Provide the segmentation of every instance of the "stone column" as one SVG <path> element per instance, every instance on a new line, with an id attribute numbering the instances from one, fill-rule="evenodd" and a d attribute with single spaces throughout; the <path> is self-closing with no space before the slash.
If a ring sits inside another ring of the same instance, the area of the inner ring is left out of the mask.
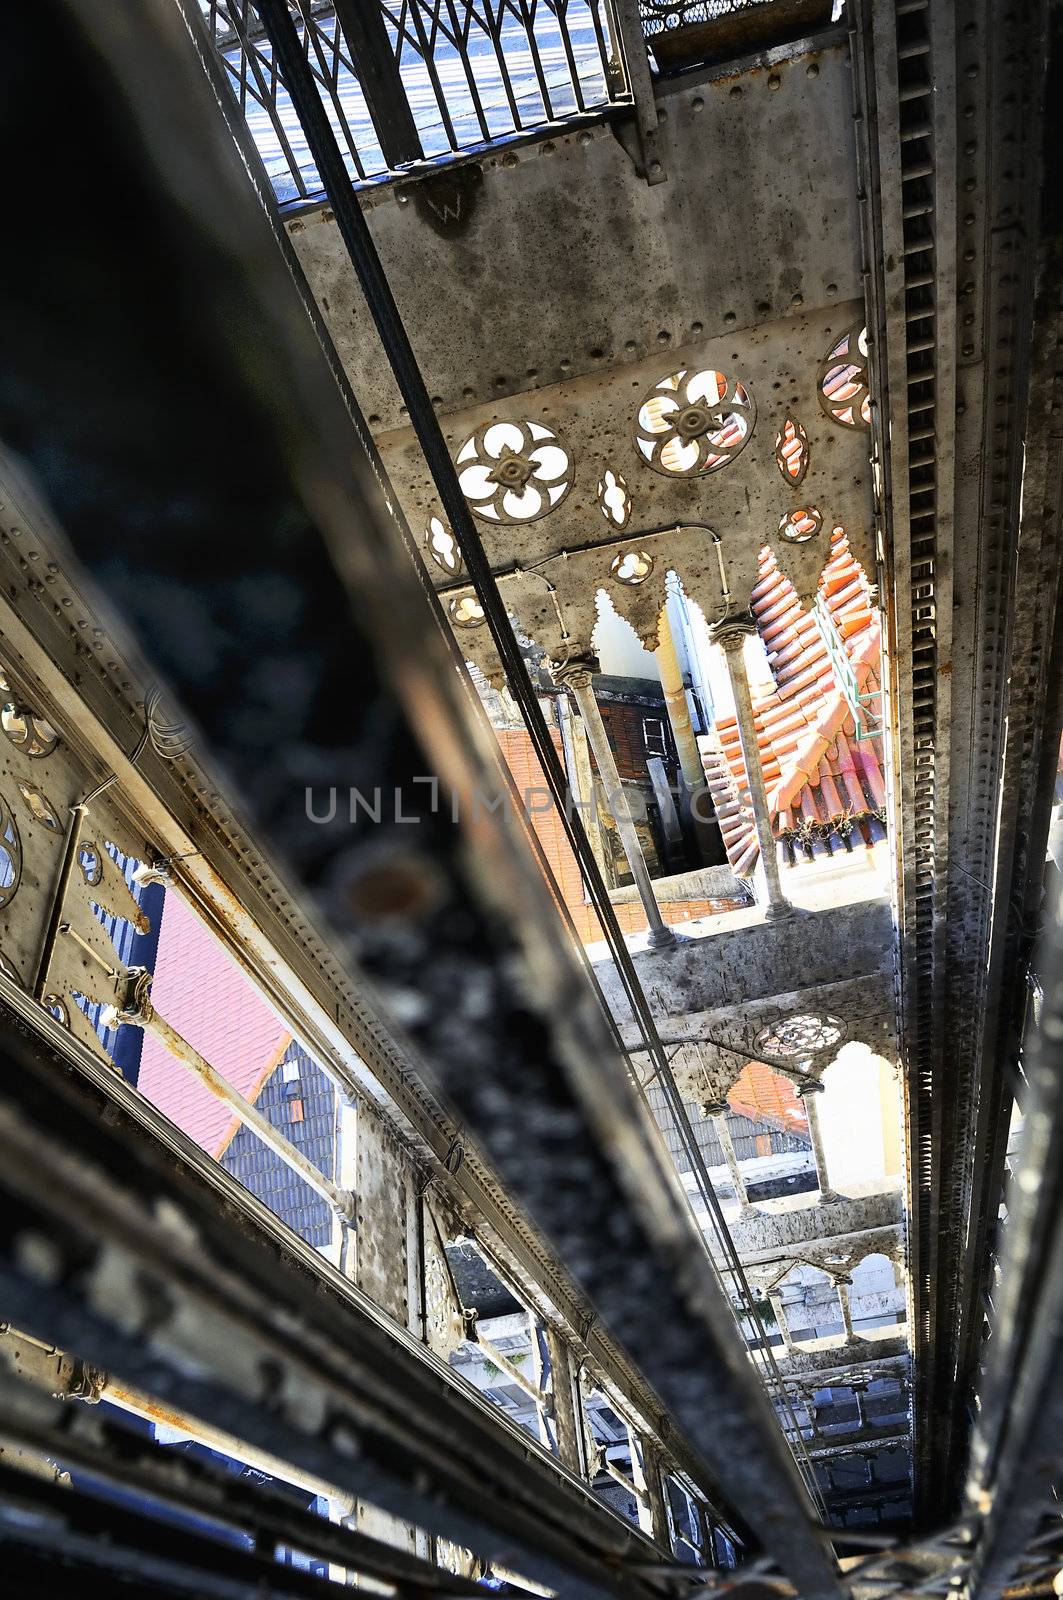
<path id="1" fill-rule="evenodd" d="M 743 1211 L 753 1210 L 741 1173 L 737 1155 L 726 1117 L 728 1106 L 726 1100 L 710 1102 L 703 1106 L 703 1111 L 711 1120 L 721 1146 L 739 1205 Z"/>
<path id="2" fill-rule="evenodd" d="M 819 1197 L 821 1202 L 831 1202 L 839 1200 L 840 1196 L 829 1187 L 826 1158 L 818 1116 L 817 1095 L 823 1091 L 824 1086 L 819 1080 L 809 1079 L 796 1086 L 796 1092 L 804 1105 L 820 1191 Z"/>
<path id="3" fill-rule="evenodd" d="M 841 1312 L 844 1332 L 847 1343 L 852 1343 L 855 1337 L 850 1308 L 849 1292 L 852 1282 L 851 1277 L 846 1276 L 835 1279 Z"/>
<path id="4" fill-rule="evenodd" d="M 659 643 L 655 655 L 660 672 L 668 717 L 688 797 L 693 830 L 702 859 L 707 863 L 718 858 L 719 832 L 710 798 L 701 757 L 691 719 L 683 677 L 671 625 L 669 604 L 665 605 L 659 620 Z"/>
<path id="5" fill-rule="evenodd" d="M 574 802 L 582 821 L 603 877 L 608 877 L 607 859 L 596 798 L 586 731 L 581 719 L 574 715 L 566 694 L 558 696 L 558 709 L 562 727 L 563 741 L 571 758 L 569 776 Z"/>
<path id="6" fill-rule="evenodd" d="M 767 920 L 775 920 L 793 914 L 794 908 L 783 892 L 754 719 L 752 702 L 743 654 L 745 637 L 757 631 L 752 617 L 732 617 L 710 629 L 713 640 L 722 647 L 735 706 L 740 740 L 768 897 L 765 913 Z"/>
<path id="7" fill-rule="evenodd" d="M 615 819 L 620 837 L 649 926 L 649 944 L 656 949 L 671 949 L 677 946 L 676 936 L 662 918 L 627 797 L 624 791 L 592 684 L 597 665 L 593 658 L 582 657 L 571 660 L 554 667 L 554 675 L 558 682 L 571 689 L 578 705 L 589 743 Z"/>
<path id="8" fill-rule="evenodd" d="M 777 1327 L 782 1336 L 785 1349 L 788 1353 L 792 1353 L 795 1347 L 790 1331 L 785 1307 L 780 1295 L 769 1293 L 768 1299 L 776 1318 Z"/>

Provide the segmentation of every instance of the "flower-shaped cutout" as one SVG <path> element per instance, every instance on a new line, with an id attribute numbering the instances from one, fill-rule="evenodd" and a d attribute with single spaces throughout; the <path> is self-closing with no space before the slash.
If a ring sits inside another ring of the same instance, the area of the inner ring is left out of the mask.
<path id="1" fill-rule="evenodd" d="M 821 365 L 818 383 L 820 401 L 828 415 L 842 426 L 858 428 L 870 426 L 870 410 L 867 331 L 861 322 L 851 328 L 833 345 Z"/>
<path id="2" fill-rule="evenodd" d="M 783 423 L 775 441 L 775 457 L 778 468 L 785 481 L 795 487 L 803 481 L 809 466 L 809 448 L 807 432 L 791 411 L 787 410 Z"/>
<path id="3" fill-rule="evenodd" d="M 57 745 L 59 736 L 49 723 L 32 709 L 21 702 L 13 690 L 5 672 L 0 671 L 0 697 L 4 703 L 0 707 L 0 726 L 10 742 L 31 758 L 41 758 L 51 753 Z"/>
<path id="4" fill-rule="evenodd" d="M 779 532 L 782 539 L 788 542 L 800 544 L 806 542 L 819 533 L 823 522 L 822 513 L 813 505 L 788 512 L 780 519 Z"/>
<path id="5" fill-rule="evenodd" d="M 684 369 L 661 378 L 640 405 L 635 421 L 634 436 L 637 449 L 650 467 L 666 476 L 691 477 L 720 469 L 737 456 L 752 435 L 756 413 L 752 393 L 740 382 L 711 369 L 693 371 Z"/>
<path id="6" fill-rule="evenodd" d="M 483 609 L 475 595 L 469 594 L 455 598 L 449 602 L 448 611 L 452 622 L 455 626 L 465 628 L 474 628 L 484 625 L 485 615 Z"/>
<path id="7" fill-rule="evenodd" d="M 795 1014 L 763 1029 L 755 1036 L 753 1049 L 757 1057 L 781 1059 L 805 1058 L 830 1048 L 839 1043 L 845 1034 L 845 1025 L 839 1018 L 829 1015 Z"/>
<path id="8" fill-rule="evenodd" d="M 603 515 L 611 525 L 620 530 L 626 527 L 631 515 L 632 505 L 631 498 L 626 481 L 622 474 L 605 464 L 597 488 L 597 502 Z"/>
<path id="9" fill-rule="evenodd" d="M 460 485 L 475 515 L 498 524 L 520 524 L 537 520 L 558 506 L 574 485 L 571 452 L 551 429 L 533 421 L 492 422 L 467 439 L 458 452 L 456 460 Z"/>
<path id="10" fill-rule="evenodd" d="M 78 853 L 78 861 L 85 883 L 91 886 L 96 886 L 102 881 L 103 873 L 102 857 L 98 846 L 89 840 L 81 844 Z"/>
<path id="11" fill-rule="evenodd" d="M 653 556 L 641 549 L 628 549 L 615 556 L 610 566 L 610 575 L 615 581 L 630 587 L 637 587 L 647 580 L 652 572 L 655 564 Z"/>
<path id="12" fill-rule="evenodd" d="M 456 576 L 464 570 L 464 563 L 455 536 L 447 525 L 440 517 L 433 515 L 429 518 L 424 537 L 424 546 L 431 560 L 446 573 L 451 576 Z"/>
<path id="13" fill-rule="evenodd" d="M 58 833 L 63 830 L 59 817 L 43 792 L 37 787 L 20 781 L 17 785 L 21 796 L 32 818 L 51 831 Z"/>

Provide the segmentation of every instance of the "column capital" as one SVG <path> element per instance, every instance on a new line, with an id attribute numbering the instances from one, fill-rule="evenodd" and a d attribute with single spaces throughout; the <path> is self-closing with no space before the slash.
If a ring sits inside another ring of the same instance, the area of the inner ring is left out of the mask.
<path id="1" fill-rule="evenodd" d="M 711 640 L 730 652 L 740 652 L 744 644 L 745 637 L 757 632 L 757 624 L 751 612 L 747 611 L 730 616 L 710 626 L 709 631 Z"/>
<path id="2" fill-rule="evenodd" d="M 559 685 L 579 690 L 589 688 L 593 677 L 599 673 L 600 669 L 598 658 L 591 653 L 569 656 L 559 661 L 551 661 L 550 665 L 552 676 Z"/>
<path id="3" fill-rule="evenodd" d="M 816 1078 L 811 1078 L 795 1084 L 795 1092 L 799 1099 L 811 1095 L 824 1092 L 825 1087 L 822 1081 Z"/>
<path id="4" fill-rule="evenodd" d="M 727 1114 L 730 1109 L 727 1099 L 707 1100 L 701 1104 L 701 1110 L 706 1117 L 710 1117 Z"/>

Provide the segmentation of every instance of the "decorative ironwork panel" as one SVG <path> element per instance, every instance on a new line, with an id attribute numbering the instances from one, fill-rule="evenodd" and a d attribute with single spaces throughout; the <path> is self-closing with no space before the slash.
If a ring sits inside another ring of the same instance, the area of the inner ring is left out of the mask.
<path id="1" fill-rule="evenodd" d="M 552 429 L 532 420 L 494 422 L 481 429 L 464 442 L 455 458 L 460 486 L 475 515 L 499 524 L 518 524 L 537 520 L 559 505 L 574 485 L 572 454 Z"/>
<path id="2" fill-rule="evenodd" d="M 382 7 L 389 30 L 394 36 L 397 59 L 428 155 L 456 151 L 601 106 L 611 100 L 610 41 L 603 0 L 428 0 L 393 0 Z"/>
<path id="3" fill-rule="evenodd" d="M 756 410 L 752 394 L 744 384 L 712 369 L 697 370 L 682 369 L 661 378 L 640 405 L 635 417 L 634 438 L 637 450 L 648 465 L 666 476 L 691 477 L 723 468 L 741 452 L 754 429 Z"/>
<path id="4" fill-rule="evenodd" d="M 807 506 L 783 515 L 779 525 L 779 535 L 785 541 L 791 543 L 804 543 L 816 536 L 822 528 L 823 518 L 819 509 L 814 506 Z"/>
<path id="5" fill-rule="evenodd" d="M 829 417 L 841 426 L 856 427 L 870 427 L 870 410 L 867 329 L 861 323 L 851 328 L 834 343 L 821 364 L 818 387 L 820 402 Z"/>
<path id="6" fill-rule="evenodd" d="M 737 12 L 762 8 L 772 0 L 639 0 L 639 11 L 644 33 L 648 37 L 683 26 L 714 21 Z"/>
<path id="7" fill-rule="evenodd" d="M 305 200 L 322 192 L 322 185 L 311 157 L 297 115 L 272 56 L 272 48 L 255 7 L 246 0 L 200 0 L 205 23 L 280 203 Z M 312 71 L 320 88 L 353 180 L 361 180 L 387 172 L 355 66 L 344 44 L 332 6 L 313 5 L 310 0 L 294 0 L 290 7 Z"/>
<path id="8" fill-rule="evenodd" d="M 412 117 L 425 159 L 436 159 L 569 117 L 592 112 L 627 94 L 615 58 L 605 0 L 356 0 L 374 13 L 369 31 L 384 32 L 381 47 L 394 78 L 383 90 L 399 103 L 401 117 Z M 205 25 L 237 98 L 280 203 L 296 203 L 319 196 L 323 188 L 257 12 L 250 0 L 200 0 Z M 309 0 L 289 0 L 292 15 L 354 183 L 385 178 L 391 170 L 363 85 L 361 67 L 365 66 L 373 106 L 380 117 L 380 61 L 362 62 L 352 39 L 345 37 L 334 6 Z"/>
<path id="9" fill-rule="evenodd" d="M 753 1041 L 753 1048 L 758 1058 L 781 1060 L 802 1059 L 832 1048 L 844 1039 L 846 1031 L 845 1023 L 835 1016 L 800 1013 L 789 1016 L 760 1030 Z"/>

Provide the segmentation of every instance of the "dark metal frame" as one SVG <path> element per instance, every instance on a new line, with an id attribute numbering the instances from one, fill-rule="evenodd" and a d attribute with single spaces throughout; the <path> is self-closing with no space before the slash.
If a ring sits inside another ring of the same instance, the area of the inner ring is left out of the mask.
<path id="1" fill-rule="evenodd" d="M 153 0 L 117 33 L 104 0 L 57 1 L 4 17 L 9 55 L 21 65 L 7 130 L 57 153 L 47 170 L 57 203 L 29 249 L 2 262 L 9 359 L 0 386 L 0 430 L 37 474 L 87 570 L 181 695 L 224 776 L 341 951 L 549 1240 L 665 1404 L 707 1478 L 727 1481 L 737 1509 L 808 1597 L 837 1594 L 834 1564 L 721 1295 L 685 1202 L 628 1083 L 597 1001 L 557 933 L 556 913 L 507 808 L 476 822 L 476 850 L 450 808 L 500 784 L 497 754 L 483 745 L 405 546 L 382 504 L 371 461 L 357 450 L 347 413 L 198 67 L 174 30 L 168 0 Z M 417 830 L 312 824 L 302 794 L 309 781 L 400 789 Z M 32 1171 L 21 1165 L 36 1231 L 64 1256 L 64 1215 L 87 1221 L 74 1191 L 39 1186 L 49 1139 L 45 1115 Z M 64 1336 L 64 1312 L 87 1286 L 82 1274 L 51 1297 L 13 1261 L 27 1318 Z M 108 170 L 111 204 L 106 217 L 60 155 L 51 121 L 57 114 L 77 130 L 84 160 Z M 236 1429 L 286 1430 L 285 1449 L 301 1454 L 311 1446 L 272 1411 L 210 1391 L 187 1409 L 219 1405 Z M 67 1343 L 111 1344 L 115 1332 L 82 1303 Z M 119 1341 L 129 1364 L 160 1357 L 146 1324 Z M 344 1453 L 332 1436 L 311 1442 L 334 1474 Z M 539 1546 L 538 1513 L 526 1536 L 552 1566 L 549 1531 Z M 365 1472 L 366 1496 L 390 1497 L 384 1478 Z M 153 1224 L 148 1248 L 178 1266 Z M 447 803 L 434 807 L 425 776 L 436 773 Z M 526 1474 L 510 1462 L 509 1501 Z M 416 1511 L 437 1524 L 437 1502 Z M 175 1379 L 154 1365 L 141 1378 Z"/>
<path id="2" fill-rule="evenodd" d="M 608 0 L 403 0 L 336 0 L 324 5 L 307 0 L 289 0 L 289 9 L 306 62 L 342 144 L 349 180 L 358 183 L 382 178 L 442 154 L 454 155 L 509 137 L 632 102 L 615 41 L 617 29 Z M 283 69 L 279 70 L 254 0 L 200 0 L 207 36 L 245 115 L 264 114 L 280 148 L 286 170 L 273 178 L 279 202 L 304 203 L 322 192 L 313 164 L 299 150 L 300 127 L 291 113 Z M 588 93 L 571 33 L 571 17 L 581 7 L 593 32 L 598 93 Z M 414 108 L 403 76 L 419 63 L 425 72 L 432 109 Z M 535 104 L 528 105 L 514 66 L 514 35 L 529 61 Z M 369 142 L 352 127 L 352 111 L 363 100 L 372 135 Z M 502 99 L 498 106 L 489 102 L 479 64 L 485 61 Z M 559 42 L 564 60 L 553 68 L 544 53 L 546 31 Z M 459 113 L 446 66 L 458 67 L 459 93 L 469 106 Z M 425 137 L 433 127 L 442 128 L 443 151 L 425 152 Z M 633 70 L 645 69 L 645 50 Z"/>
<path id="3" fill-rule="evenodd" d="M 471 1547 L 486 1558 L 519 1563 L 529 1575 L 576 1594 L 651 1596 L 655 1553 L 646 1540 L 595 1502 L 587 1489 L 524 1439 L 311 1250 L 290 1238 L 263 1207 L 176 1133 L 169 1141 L 145 1140 L 136 1094 L 56 1026 L 44 1037 L 28 1000 L 1 1000 L 6 1078 L 18 1091 L 0 1099 L 4 1216 L 0 1238 L 0 1300 L 6 1318 L 40 1339 L 84 1351 L 86 1360 L 179 1414 L 200 1418 L 305 1473 Z M 31 1449 L 52 1445 L 65 1464 L 130 1487 L 122 1451 L 74 1408 L 45 1417 L 40 1397 L 16 1394 L 0 1433 Z M 145 1452 L 144 1491 L 183 1498 L 186 1510 L 247 1527 L 251 1504 L 207 1480 L 175 1482 L 162 1453 Z M 269 1491 L 255 1497 L 259 1522 L 290 1542 Z M 42 1276 L 32 1258 L 35 1238 L 61 1268 Z M 355 1540 L 346 1546 L 349 1566 L 382 1559 Z M 400 1558 L 390 1576 L 411 1581 L 415 1571 Z M 111 1512 L 100 1510 L 96 1526 L 110 1527 Z"/>

